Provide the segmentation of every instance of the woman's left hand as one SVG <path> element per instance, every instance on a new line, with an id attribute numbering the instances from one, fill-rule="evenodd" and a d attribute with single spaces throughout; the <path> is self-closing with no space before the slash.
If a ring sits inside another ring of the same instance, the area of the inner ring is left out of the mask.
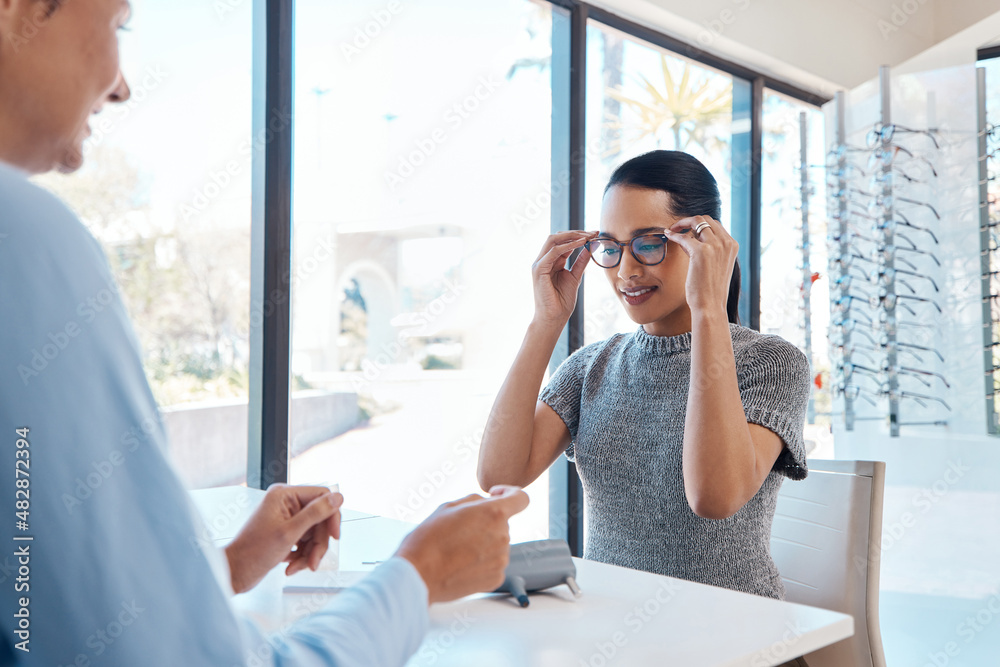
<path id="1" fill-rule="evenodd" d="M 739 248 L 738 242 L 730 236 L 720 222 L 708 216 L 694 216 L 681 219 L 663 231 L 669 240 L 680 246 L 689 257 L 689 265 L 686 280 L 686 300 L 692 312 L 710 312 L 719 308 L 726 312 L 730 283 Z M 701 230 L 695 234 L 700 225 Z"/>

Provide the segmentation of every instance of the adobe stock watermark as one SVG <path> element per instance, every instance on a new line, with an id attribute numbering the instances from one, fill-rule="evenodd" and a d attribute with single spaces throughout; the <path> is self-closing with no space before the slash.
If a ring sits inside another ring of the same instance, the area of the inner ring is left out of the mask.
<path id="1" fill-rule="evenodd" d="M 571 181 L 571 173 L 569 169 L 562 169 L 554 180 L 551 179 L 540 184 L 539 190 L 533 195 L 527 197 L 520 211 L 513 213 L 510 217 L 511 222 L 518 234 L 522 233 L 524 229 L 544 219 L 544 214 L 548 213 L 553 198 L 561 196 L 568 188 Z M 582 151 L 575 151 L 570 157 L 570 165 L 578 166 L 590 159 L 599 159 L 605 149 L 604 140 L 597 135 L 590 138 L 584 146 Z"/>
<path id="2" fill-rule="evenodd" d="M 624 615 L 621 622 L 631 633 L 620 629 L 612 633 L 604 639 L 594 642 L 594 650 L 587 660 L 580 659 L 579 663 L 580 667 L 607 667 L 617 664 L 616 658 L 621 650 L 628 644 L 631 638 L 639 634 L 675 597 L 680 587 L 674 579 L 666 579 L 660 583 L 653 595 L 648 598 L 640 605 L 636 605 Z"/>
<path id="3" fill-rule="evenodd" d="M 295 270 L 282 276 L 281 280 L 283 285 L 293 288 L 303 281 L 334 257 L 336 250 L 336 244 L 332 236 L 328 235 L 319 239 L 312 249 L 309 255 L 297 262 Z M 277 307 L 285 303 L 288 299 L 288 291 L 276 288 L 264 300 L 259 302 L 252 300 L 248 326 L 238 328 L 238 334 L 245 338 L 249 336 L 250 329 L 258 327 L 263 323 L 264 319 L 273 315 Z"/>
<path id="4" fill-rule="evenodd" d="M 544 183 L 538 191 L 526 199 L 520 211 L 515 212 L 510 216 L 510 220 L 517 234 L 523 234 L 526 228 L 534 225 L 541 220 L 548 222 L 553 198 L 561 197 L 568 189 L 570 177 L 568 170 L 563 170 L 556 180 Z"/>
<path id="5" fill-rule="evenodd" d="M 956 626 L 955 632 L 967 645 L 971 643 L 992 624 L 1000 613 L 1000 594 L 995 594 L 973 615 L 968 616 Z M 952 664 L 952 659 L 959 657 L 963 649 L 957 641 L 947 641 L 940 651 L 931 652 L 927 654 L 927 660 L 922 667 L 946 667 Z M 960 664 L 969 664 L 964 662 Z"/>
<path id="6" fill-rule="evenodd" d="M 892 10 L 888 20 L 881 18 L 876 22 L 876 26 L 879 30 L 884 40 L 888 40 L 890 35 L 900 30 L 902 26 L 906 24 L 912 16 L 916 14 L 923 5 L 926 4 L 927 0 L 903 0 L 901 3 L 892 3 Z"/>
<path id="7" fill-rule="evenodd" d="M 768 647 L 754 654 L 751 660 L 751 667 L 764 667 L 777 664 L 781 661 L 787 661 L 802 654 L 799 653 L 792 655 L 792 650 L 804 633 L 803 629 L 798 620 L 785 622 L 786 629 L 783 633 L 781 639 L 773 643 Z"/>
<path id="8" fill-rule="evenodd" d="M 751 3 L 750 0 L 730 0 L 735 9 L 729 8 L 724 8 L 718 13 L 717 17 L 709 20 L 703 21 L 704 28 L 698 33 L 697 38 L 699 45 L 703 46 L 709 46 L 714 43 L 717 39 L 723 35 L 727 28 L 735 23 L 738 17 L 738 12 L 742 12 L 748 9 Z"/>
<path id="9" fill-rule="evenodd" d="M 350 381 L 353 389 L 359 393 L 380 377 L 383 372 L 397 361 L 402 352 L 406 349 L 406 342 L 409 338 L 419 336 L 422 331 L 445 313 L 451 303 L 455 303 L 468 287 L 445 278 L 443 282 L 444 292 L 426 305 L 420 312 L 416 313 L 411 323 L 416 325 L 399 331 L 393 341 L 384 344 L 375 356 L 368 356 L 360 362 L 360 374 L 352 374 Z"/>
<path id="10" fill-rule="evenodd" d="M 235 178 L 251 167 L 254 155 L 262 152 L 274 139 L 277 134 L 285 130 L 292 123 L 293 115 L 288 109 L 273 109 L 265 127 L 241 143 L 237 150 L 237 157 L 228 161 L 210 172 L 208 181 L 196 188 L 191 198 L 187 203 L 181 204 L 179 212 L 185 222 L 205 212 L 214 201 L 231 185 Z"/>
<path id="11" fill-rule="evenodd" d="M 40 375 L 65 351 L 70 348 L 74 340 L 84 332 L 83 325 L 90 325 L 102 312 L 120 302 L 118 286 L 112 280 L 95 294 L 79 302 L 75 310 L 76 318 L 71 318 L 59 329 L 49 332 L 40 344 L 29 352 L 30 358 L 18 365 L 17 371 L 25 387 L 29 382 Z"/>
<path id="12" fill-rule="evenodd" d="M 92 659 L 100 657 L 116 643 L 126 632 L 130 627 L 134 625 L 147 608 L 139 606 L 136 599 L 122 601 L 119 610 L 115 612 L 108 622 L 98 627 L 94 631 L 85 641 L 86 648 L 90 651 L 78 653 L 69 665 L 76 667 L 88 667 L 92 664 Z"/>
<path id="13" fill-rule="evenodd" d="M 393 509 L 396 519 L 406 521 L 413 520 L 415 516 L 444 486 L 446 482 L 462 469 L 459 465 L 476 456 L 485 430 L 481 428 L 452 444 L 450 457 L 434 470 L 425 472 L 423 481 L 410 490 L 404 504 L 397 503 Z"/>
<path id="14" fill-rule="evenodd" d="M 489 99 L 506 83 L 501 80 L 496 80 L 490 75 L 480 77 L 472 92 L 452 104 L 443 115 L 444 126 L 436 126 L 422 137 L 413 140 L 414 148 L 407 153 L 399 156 L 396 169 L 385 171 L 384 180 L 390 191 L 394 192 L 426 162 L 449 137 L 449 134 L 457 130 Z"/>
<path id="15" fill-rule="evenodd" d="M 425 664 L 433 664 L 445 654 L 455 643 L 461 637 L 473 626 L 474 620 L 470 617 L 469 610 L 452 611 L 452 619 L 445 629 L 428 637 L 417 652 L 416 659 Z"/>
<path id="16" fill-rule="evenodd" d="M 213 7 L 217 17 L 220 21 L 240 7 L 247 0 L 215 0 Z"/>
<path id="17" fill-rule="evenodd" d="M 37 3 L 35 9 L 29 17 L 22 18 L 21 24 L 19 30 L 8 34 L 7 41 L 16 54 L 45 27 L 45 23 L 49 20 L 52 10 L 47 6 L 51 3 Z"/>
<path id="18" fill-rule="evenodd" d="M 169 75 L 160 65 L 148 66 L 143 70 L 142 74 L 130 83 L 130 98 L 124 103 L 111 105 L 93 120 L 91 126 L 91 135 L 86 142 L 88 146 L 99 146 L 117 127 L 122 122 L 156 90 Z"/>
<path id="19" fill-rule="evenodd" d="M 948 461 L 948 469 L 927 488 L 922 489 L 913 495 L 910 504 L 915 511 L 905 510 L 895 521 L 883 526 L 882 536 L 876 548 L 876 558 L 881 558 L 882 553 L 889 551 L 904 538 L 908 531 L 917 525 L 919 517 L 928 514 L 972 468 L 963 464 L 961 460 Z M 854 563 L 857 570 L 862 573 L 867 569 L 868 559 L 855 555 Z"/>
<path id="20" fill-rule="evenodd" d="M 243 524 L 243 517 L 251 506 L 250 498 L 245 494 L 239 494 L 233 499 L 216 506 L 211 517 L 204 516 L 204 524 L 215 533 L 227 537 L 224 533 L 232 528 L 240 528 Z M 214 542 L 209 536 L 193 535 L 189 538 L 193 550 L 200 551 L 204 548 L 210 548 L 214 546 Z"/>
<path id="21" fill-rule="evenodd" d="M 362 25 L 355 27 L 352 40 L 348 42 L 340 42 L 340 50 L 348 64 L 358 56 L 380 36 L 402 9 L 402 4 L 397 0 L 390 0 L 383 9 L 374 10 L 370 14 L 371 18 Z"/>
<path id="22" fill-rule="evenodd" d="M 90 466 L 79 474 L 75 479 L 73 488 L 63 493 L 61 499 L 68 514 L 72 515 L 75 510 L 80 507 L 102 487 L 125 462 L 128 455 L 138 450 L 140 446 L 156 433 L 161 432 L 160 422 L 152 417 L 147 417 L 138 425 L 132 426 L 119 437 L 119 448 L 114 448 L 109 451 L 106 458 L 99 459 L 91 462 Z"/>

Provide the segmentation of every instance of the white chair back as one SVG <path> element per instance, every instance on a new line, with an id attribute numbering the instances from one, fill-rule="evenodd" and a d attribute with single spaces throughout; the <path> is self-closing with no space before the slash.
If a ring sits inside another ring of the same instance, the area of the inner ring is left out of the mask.
<path id="1" fill-rule="evenodd" d="M 804 656 L 809 667 L 886 667 L 878 617 L 879 570 L 885 467 L 885 462 L 810 460 L 808 477 L 801 481 L 784 480 L 779 493 L 771 538 L 771 552 L 786 589 L 786 600 L 849 614 L 855 618 L 855 634 L 851 637 Z"/>

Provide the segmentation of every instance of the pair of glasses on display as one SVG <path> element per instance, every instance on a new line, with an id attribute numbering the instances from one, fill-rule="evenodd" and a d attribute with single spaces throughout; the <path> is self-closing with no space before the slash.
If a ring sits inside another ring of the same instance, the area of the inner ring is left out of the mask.
<path id="1" fill-rule="evenodd" d="M 938 178 L 938 173 L 933 163 L 922 156 L 916 155 L 904 147 L 895 144 L 885 148 L 875 148 L 870 155 L 867 166 L 869 171 L 882 170 L 892 166 L 898 155 L 903 154 L 912 160 L 920 162 L 927 165 L 934 177 Z"/>
<path id="2" fill-rule="evenodd" d="M 950 412 L 951 408 L 944 399 L 934 396 L 906 391 L 891 391 L 887 382 L 880 387 L 879 394 L 888 397 L 893 400 L 910 399 L 914 400 L 923 407 L 927 407 L 926 401 L 934 401 L 940 403 Z"/>
<path id="3" fill-rule="evenodd" d="M 918 254 L 929 258 L 939 267 L 942 265 L 934 253 L 929 251 L 917 248 L 910 238 L 905 237 L 901 234 L 897 234 L 897 236 L 913 246 L 911 247 L 902 247 L 894 245 L 886 245 L 882 246 L 878 249 L 879 255 L 879 260 L 883 262 L 894 261 L 900 261 L 906 264 L 911 270 L 917 270 L 917 267 L 911 262 L 897 255 L 897 251 Z"/>
<path id="4" fill-rule="evenodd" d="M 849 187 L 838 189 L 827 194 L 831 199 L 851 198 L 851 194 L 857 194 L 866 197 L 873 197 L 877 195 L 875 193 L 869 192 L 853 186 L 847 186 Z"/>
<path id="5" fill-rule="evenodd" d="M 878 369 L 868 366 L 851 362 L 838 362 L 836 365 L 836 370 L 846 381 L 850 382 L 856 372 L 861 373 L 861 377 L 868 378 L 874 380 L 877 384 L 881 382 L 879 376 L 880 374 Z"/>
<path id="6" fill-rule="evenodd" d="M 909 251 L 920 251 L 917 243 L 904 233 L 897 230 L 899 225 L 919 231 L 925 232 L 930 235 L 936 245 L 939 244 L 936 235 L 928 228 L 915 225 L 904 219 L 899 220 L 895 219 L 886 220 L 863 214 L 853 214 L 859 217 L 864 218 L 872 221 L 871 232 L 875 235 L 892 232 L 894 236 L 908 244 L 901 249 Z M 830 235 L 831 240 L 838 243 L 845 238 L 850 242 L 851 237 L 856 238 L 878 245 L 883 241 L 864 235 L 857 225 L 850 222 L 848 217 L 847 226 L 848 230 L 846 236 L 836 232 Z"/>
<path id="7" fill-rule="evenodd" d="M 993 140 L 1000 141 L 1000 125 L 992 124 L 987 124 L 986 128 L 982 131 L 978 132 L 977 137 L 985 136 L 989 139 Z"/>
<path id="8" fill-rule="evenodd" d="M 852 288 L 863 287 L 870 287 L 870 282 L 867 276 L 862 278 L 852 274 L 845 274 L 832 281 L 836 289 L 843 291 L 851 290 Z M 870 298 L 866 296 L 865 298 Z"/>
<path id="9" fill-rule="evenodd" d="M 917 316 L 916 310 L 914 310 L 902 300 L 910 300 L 933 305 L 939 313 L 944 313 L 935 300 L 924 297 L 909 295 L 902 295 L 894 293 L 889 293 L 885 287 L 879 289 L 878 295 L 870 298 L 869 304 L 872 309 L 884 308 L 888 310 L 893 310 L 898 307 L 904 309 L 912 315 Z"/>
<path id="10" fill-rule="evenodd" d="M 828 168 L 832 165 L 828 164 L 832 161 L 839 161 L 852 153 L 868 153 L 870 149 L 862 147 L 853 146 L 846 144 L 838 144 L 832 148 L 827 154 Z"/>
<path id="11" fill-rule="evenodd" d="M 894 345 L 898 348 L 902 348 L 906 350 L 919 350 L 934 353 L 943 364 L 944 358 L 940 351 L 932 347 L 906 342 L 898 341 L 889 342 L 889 333 L 883 333 L 880 337 L 879 345 L 888 350 Z M 915 357 L 922 362 L 921 358 L 914 354 Z"/>
<path id="12" fill-rule="evenodd" d="M 871 329 L 870 325 L 866 325 L 862 327 L 856 327 L 857 320 L 853 319 L 842 320 L 840 327 L 840 335 L 836 337 L 835 341 L 838 347 L 844 347 L 847 339 L 851 334 L 859 334 L 869 341 L 874 346 L 879 344 L 870 331 Z"/>
<path id="13" fill-rule="evenodd" d="M 865 235 L 860 229 L 851 222 L 847 222 L 847 231 L 843 233 L 836 231 L 830 234 L 829 239 L 836 244 L 843 243 L 850 245 L 856 245 L 853 241 L 858 240 L 873 244 L 878 244 L 878 241 L 873 237 Z"/>
<path id="14" fill-rule="evenodd" d="M 876 354 L 880 351 L 876 348 L 862 345 L 853 342 L 851 345 L 837 345 L 836 349 L 841 358 L 846 361 L 849 358 L 853 358 L 853 355 L 859 353 L 865 356 L 872 364 L 879 363 Z"/>
<path id="15" fill-rule="evenodd" d="M 940 292 L 937 284 L 931 276 L 904 269 L 890 268 L 881 267 L 871 273 L 869 279 L 871 283 L 878 284 L 886 288 L 891 282 L 898 282 L 904 284 L 914 294 L 918 293 L 906 281 L 898 277 L 898 274 L 908 275 L 928 281 L 936 292 Z"/>
<path id="16" fill-rule="evenodd" d="M 877 406 L 877 402 L 872 397 L 878 398 L 878 394 L 863 388 L 857 385 L 840 382 L 835 387 L 836 392 L 853 401 L 862 398 L 873 406 Z"/>
<path id="17" fill-rule="evenodd" d="M 900 217 L 887 220 L 876 218 L 872 225 L 874 232 L 882 232 L 889 231 L 913 244 L 910 240 L 897 230 L 900 225 L 914 230 L 923 232 L 929 235 L 935 245 L 939 245 L 939 241 L 935 233 L 930 228 L 913 224 L 896 210 L 893 214 Z"/>
<path id="18" fill-rule="evenodd" d="M 904 183 L 915 184 L 924 184 L 928 182 L 924 179 L 918 179 L 911 176 L 901 170 L 893 170 L 891 171 L 878 171 L 873 174 L 869 183 L 870 190 L 878 190 L 886 187 L 893 188 L 897 187 L 903 183 L 896 184 L 897 178 L 902 178 Z"/>
<path id="19" fill-rule="evenodd" d="M 590 252 L 593 260 L 597 265 L 608 269 L 617 267 L 621 262 L 626 246 L 636 261 L 644 265 L 652 266 L 663 262 L 667 254 L 668 241 L 665 234 L 648 234 L 635 237 L 628 242 L 621 242 L 608 238 L 599 238 L 589 241 L 585 245 Z"/>
<path id="20" fill-rule="evenodd" d="M 837 187 L 837 181 L 829 178 L 832 177 L 835 179 L 845 179 L 850 175 L 852 171 L 856 172 L 863 177 L 867 177 L 867 171 L 857 165 L 850 163 L 844 163 L 843 167 L 834 168 L 834 165 L 829 164 L 825 165 L 810 165 L 808 166 L 820 169 L 825 169 L 827 174 L 827 187 L 832 189 Z"/>
<path id="21" fill-rule="evenodd" d="M 926 136 L 932 141 L 935 147 L 939 149 L 940 145 L 935 137 L 936 132 L 933 130 L 922 130 L 909 128 L 898 124 L 884 124 L 878 121 L 866 136 L 866 142 L 869 148 L 873 148 L 884 143 L 891 143 L 896 134 L 918 134 Z"/>
<path id="22" fill-rule="evenodd" d="M 932 382 L 922 379 L 926 377 L 933 377 L 939 379 L 945 388 L 951 388 L 951 386 L 943 375 L 939 373 L 910 367 L 905 367 L 901 366 L 897 370 L 898 373 L 912 377 L 916 379 L 926 386 L 932 387 Z"/>
<path id="23" fill-rule="evenodd" d="M 856 301 L 869 306 L 872 297 L 864 297 L 857 295 L 847 293 L 839 296 L 832 300 L 832 304 L 840 311 L 845 314 L 851 311 L 852 304 Z"/>
<path id="24" fill-rule="evenodd" d="M 875 215 L 879 213 L 883 215 L 890 209 L 894 209 L 896 204 L 900 202 L 915 205 L 923 206 L 930 210 L 938 221 L 942 218 L 934 206 L 929 203 L 905 197 L 893 195 L 876 195 L 868 204 L 868 210 L 870 214 Z"/>
<path id="25" fill-rule="evenodd" d="M 887 362 L 883 362 L 878 370 L 874 368 L 854 363 L 844 363 L 838 364 L 838 370 L 843 371 L 845 379 L 849 378 L 856 370 L 865 373 L 867 377 L 876 377 L 883 387 L 888 385 L 891 367 Z M 924 377 L 938 377 L 947 389 L 951 387 L 943 375 L 935 372 L 907 367 L 897 367 L 896 373 L 919 380 L 925 387 L 931 387 L 932 383 L 924 379 Z"/>

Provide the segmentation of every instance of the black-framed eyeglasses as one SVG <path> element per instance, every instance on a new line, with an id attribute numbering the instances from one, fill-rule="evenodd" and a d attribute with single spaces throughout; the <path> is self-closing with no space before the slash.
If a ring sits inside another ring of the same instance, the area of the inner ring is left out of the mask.
<path id="1" fill-rule="evenodd" d="M 873 214 L 877 211 L 882 211 L 892 208 L 896 201 L 927 207 L 938 221 L 942 218 L 934 206 L 929 203 L 901 196 L 885 195 L 879 195 L 868 202 L 868 209 L 869 213 Z"/>
<path id="2" fill-rule="evenodd" d="M 904 147 L 896 144 L 892 144 L 887 148 L 875 148 L 870 155 L 868 163 L 868 171 L 874 171 L 881 167 L 887 167 L 892 165 L 897 155 L 901 153 L 914 160 L 920 161 L 928 166 L 933 176 L 938 178 L 938 173 L 931 162 L 922 156 L 916 155 Z"/>
<path id="3" fill-rule="evenodd" d="M 665 260 L 667 245 L 667 236 L 663 234 L 648 234 L 635 237 L 628 242 L 622 242 L 609 238 L 598 238 L 590 241 L 585 244 L 591 255 L 594 262 L 603 268 L 615 268 L 620 264 L 624 249 L 627 245 L 633 257 L 640 263 L 649 266 L 656 265 Z"/>
<path id="4" fill-rule="evenodd" d="M 869 148 L 874 148 L 882 142 L 891 143 L 896 133 L 902 133 L 923 134 L 930 138 L 936 148 L 940 148 L 932 130 L 921 130 L 908 128 L 897 124 L 884 124 L 880 122 L 875 124 L 874 128 L 866 135 L 866 142 Z"/>

